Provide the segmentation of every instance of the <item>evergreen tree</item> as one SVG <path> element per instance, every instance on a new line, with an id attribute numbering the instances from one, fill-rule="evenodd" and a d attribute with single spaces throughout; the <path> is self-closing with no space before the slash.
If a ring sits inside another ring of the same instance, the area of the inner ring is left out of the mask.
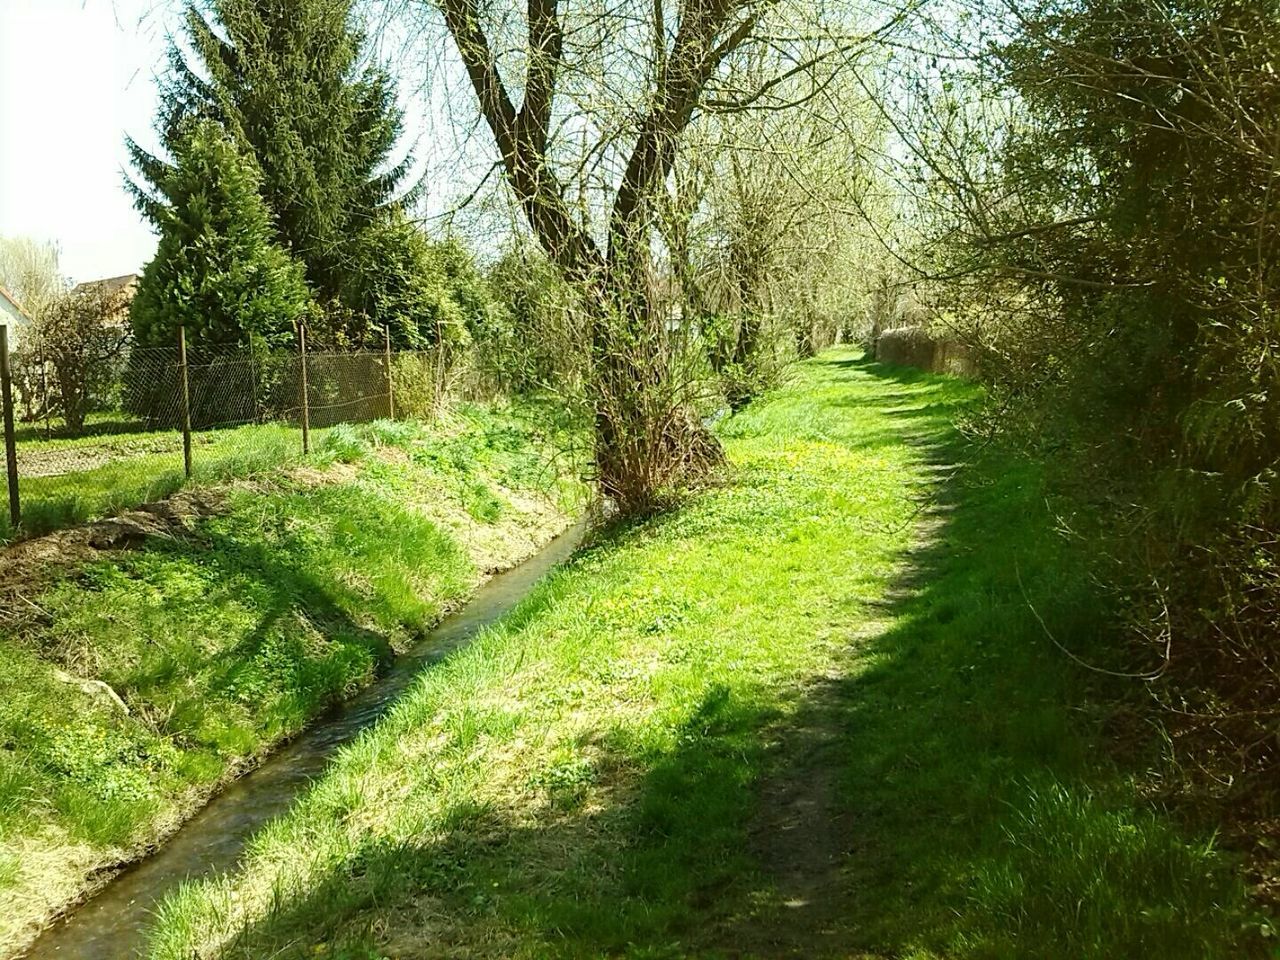
<path id="1" fill-rule="evenodd" d="M 403 216 L 393 212 L 385 221 L 366 230 L 359 247 L 360 264 L 350 272 L 348 282 L 343 289 L 343 299 L 351 311 L 345 331 L 347 342 L 359 343 L 381 339 L 384 324 L 397 348 L 414 349 L 436 343 L 456 347 L 468 343 L 472 309 L 443 252 L 444 245 L 434 244 Z"/>
<path id="2" fill-rule="evenodd" d="M 274 242 L 269 213 L 259 193 L 259 174 L 252 160 L 242 156 L 217 124 L 203 120 L 189 122 L 174 142 L 175 165 L 165 167 L 155 187 L 158 196 L 148 199 L 149 209 L 162 234 L 156 255 L 144 270 L 130 313 L 136 339 L 141 346 L 173 346 L 179 324 L 186 326 L 188 339 L 194 346 L 289 342 L 296 322 L 310 302 L 301 267 Z"/>
<path id="3" fill-rule="evenodd" d="M 404 190 L 411 160 L 392 161 L 402 130 L 402 113 L 396 106 L 394 86 L 385 72 L 367 62 L 365 37 L 354 26 L 353 0 L 213 0 L 187 6 L 187 38 L 192 60 L 175 44 L 170 54 L 171 73 L 163 89 L 159 133 L 170 154 L 192 116 L 217 122 L 244 154 L 254 158 L 261 173 L 260 192 L 272 216 L 278 243 L 304 264 L 309 285 L 334 319 L 329 334 L 340 341 L 352 328 L 375 327 L 400 319 L 413 299 L 417 278 L 398 270 L 375 281 L 361 274 L 387 269 L 366 255 L 370 245 L 385 251 L 388 223 L 398 216 L 411 191 Z M 154 189 L 167 177 L 171 165 L 129 142 L 140 177 Z M 352 294 L 377 286 L 385 291 L 392 317 L 382 317 L 384 302 Z M 399 251 L 392 261 L 402 267 L 414 263 L 413 251 Z M 144 209 L 159 224 L 154 208 L 144 202 Z"/>

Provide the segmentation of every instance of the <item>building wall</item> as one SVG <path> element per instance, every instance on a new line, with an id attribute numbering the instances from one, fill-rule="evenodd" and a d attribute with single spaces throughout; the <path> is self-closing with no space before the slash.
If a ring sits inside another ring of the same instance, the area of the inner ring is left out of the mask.
<path id="1" fill-rule="evenodd" d="M 5 296 L 0 295 L 0 323 L 6 324 L 9 328 L 9 347 L 12 352 L 19 346 L 29 322 L 10 302 Z"/>

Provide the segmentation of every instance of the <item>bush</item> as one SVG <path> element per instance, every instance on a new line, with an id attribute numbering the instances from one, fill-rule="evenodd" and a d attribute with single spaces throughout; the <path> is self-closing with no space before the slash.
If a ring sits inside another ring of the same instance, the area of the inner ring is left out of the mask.
<path id="1" fill-rule="evenodd" d="M 1162 6 L 1142 0 L 1048 1 L 1026 8 L 1017 33 L 997 52 L 999 78 L 1019 114 L 1000 139 L 997 162 L 976 179 L 994 184 L 987 220 L 957 228 L 968 240 L 957 264 L 986 267 L 975 303 L 998 291 L 1004 306 L 977 330 L 1000 416 L 1065 465 L 1063 473 L 1085 486 L 1112 527 L 1101 550 L 1114 562 L 1104 571 L 1131 605 L 1133 623 L 1145 640 L 1135 672 L 1156 674 L 1176 743 L 1195 743 L 1195 768 L 1223 766 L 1210 777 L 1238 792 L 1264 785 L 1277 757 L 1280 612 L 1280 501 L 1276 460 L 1280 445 L 1279 235 L 1269 211 L 1280 182 L 1280 75 L 1279 4 L 1272 0 L 1223 5 L 1186 0 Z M 1194 729 L 1212 736 L 1183 741 L 1180 735 Z"/>
<path id="2" fill-rule="evenodd" d="M 128 334 L 114 322 L 121 309 L 120 296 L 107 294 L 91 286 L 57 296 L 49 303 L 32 331 L 35 344 L 25 350 L 19 363 L 21 394 L 27 398 L 28 413 L 51 413 L 62 417 L 72 435 L 82 432 L 88 412 L 111 404 L 128 343 Z M 38 387 L 43 396 L 40 404 L 30 404 L 31 391 Z"/>
<path id="3" fill-rule="evenodd" d="M 398 211 L 389 220 L 371 226 L 356 245 L 358 262 L 351 267 L 343 292 L 343 311 L 331 314 L 325 326 L 335 346 L 383 347 L 385 332 L 389 332 L 393 349 L 401 350 L 440 345 L 458 349 L 469 341 L 468 318 L 472 305 L 468 290 L 460 288 L 451 269 L 460 255 L 448 244 L 434 245 Z"/>
<path id="4" fill-rule="evenodd" d="M 577 307 L 575 294 L 543 254 L 531 246 L 519 245 L 507 251 L 489 271 L 487 281 L 496 307 L 475 315 L 473 333 L 477 346 L 477 363 L 483 373 L 500 389 L 515 393 L 534 391 L 553 386 L 559 391 L 572 390 L 579 383 L 586 361 L 586 346 L 589 341 L 584 317 Z"/>

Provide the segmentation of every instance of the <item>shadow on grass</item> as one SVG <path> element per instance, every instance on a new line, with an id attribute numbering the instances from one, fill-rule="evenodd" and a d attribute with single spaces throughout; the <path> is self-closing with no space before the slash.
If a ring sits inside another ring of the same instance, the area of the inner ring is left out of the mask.
<path id="1" fill-rule="evenodd" d="M 991 452 L 957 469 L 956 462 L 971 455 L 950 429 L 945 380 L 865 361 L 836 360 L 833 369 L 906 383 L 939 382 L 941 401 L 917 411 L 895 409 L 920 395 L 887 390 L 875 400 L 925 456 L 936 494 L 893 587 L 853 636 L 841 675 L 814 679 L 786 713 L 713 685 L 687 718 L 675 748 L 654 755 L 632 746 L 624 729 L 597 730 L 598 768 L 640 772 L 634 792 L 567 784 L 520 819 L 491 807 L 458 806 L 435 835 L 404 844 L 371 843 L 243 934 L 227 955 L 280 957 L 327 956 L 803 957 L 1196 958 L 1263 956 L 1233 866 L 1196 830 L 1140 803 L 1126 768 L 1107 754 L 1105 730 L 1112 708 L 1134 692 L 1074 668 L 1047 639 L 1041 621 L 1079 654 L 1104 662 L 1117 640 L 1089 583 L 1084 556 L 1055 537 L 1036 466 Z"/>

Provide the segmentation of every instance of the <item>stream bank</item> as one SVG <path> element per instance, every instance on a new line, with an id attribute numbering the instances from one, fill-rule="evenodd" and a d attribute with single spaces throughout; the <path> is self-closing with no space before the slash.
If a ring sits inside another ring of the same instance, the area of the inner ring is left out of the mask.
<path id="1" fill-rule="evenodd" d="M 520 563 L 565 529 L 581 506 L 581 484 L 547 478 L 552 454 L 516 410 L 468 404 L 441 424 L 377 423 L 346 430 L 304 466 L 192 492 L 121 518 L 23 543 L 0 558 L 0 837 L 0 956 L 17 954 L 41 927 L 152 851 L 229 783 L 390 670 L 395 661 L 494 572 Z"/>
<path id="2" fill-rule="evenodd" d="M 234 869 L 252 835 L 275 817 L 285 813 L 298 795 L 320 774 L 336 752 L 376 723 L 425 669 L 466 645 L 476 634 L 511 610 L 540 578 L 571 554 L 581 541 L 585 526 L 576 524 L 521 564 L 486 581 L 464 607 L 444 619 L 401 658 L 387 675 L 352 699 L 335 717 L 319 721 L 297 739 L 216 796 L 152 855 L 139 861 L 111 880 L 99 893 L 46 931 L 23 956 L 36 960 L 71 957 L 80 960 L 113 960 L 133 955 L 157 904 L 181 884 L 204 879 Z"/>

